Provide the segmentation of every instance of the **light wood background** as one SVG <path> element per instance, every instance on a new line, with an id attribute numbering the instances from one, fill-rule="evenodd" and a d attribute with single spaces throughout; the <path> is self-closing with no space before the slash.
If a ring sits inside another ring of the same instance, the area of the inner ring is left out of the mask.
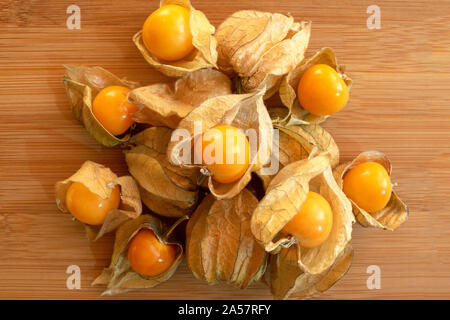
<path id="1" fill-rule="evenodd" d="M 345 299 L 450 298 L 450 212 L 449 208 L 450 184 L 450 28 L 450 1 L 359 1 L 291 0 L 287 1 L 193 0 L 194 5 L 205 13 L 216 27 L 227 16 L 236 10 L 256 8 L 260 10 L 293 14 L 294 18 L 313 20 L 313 30 L 308 56 L 324 46 L 332 47 L 354 81 L 349 105 L 341 112 L 327 121 L 324 126 L 333 134 L 340 148 L 342 161 L 349 160 L 363 150 L 377 150 L 387 153 L 393 162 L 393 180 L 398 183 L 397 191 L 410 208 L 410 219 L 395 232 L 367 229 L 355 225 L 353 236 L 355 256 L 351 271 L 335 286 L 317 299 Z M 101 288 L 89 286 L 91 282 L 109 262 L 114 237 L 110 235 L 93 244 L 86 239 L 83 227 L 57 211 L 53 191 L 54 183 L 69 176 L 87 159 L 105 164 L 119 174 L 126 174 L 126 167 L 120 150 L 101 148 L 72 116 L 61 80 L 63 73 L 62 64 L 100 65 L 118 75 L 147 84 L 168 80 L 150 68 L 133 45 L 131 37 L 141 26 L 147 15 L 157 7 L 157 1 L 17 0 L 2 0 L 0 7 L 0 298 L 48 298 L 63 299 L 100 298 Z M 120 295 L 113 298 L 152 299 L 271 299 L 268 289 L 262 282 L 244 291 L 227 286 L 211 286 L 194 279 L 184 263 L 171 280 L 153 289 Z M 81 30 L 67 30 L 66 25 L 66 8 L 74 2 L 81 8 Z M 67 290 L 66 285 L 66 268 L 74 263 L 81 268 L 81 290 Z M 375 3 L 381 8 L 381 30 L 369 30 L 366 25 L 367 7 Z M 381 269 L 381 290 L 369 290 L 366 285 L 369 265 L 378 265 Z"/>

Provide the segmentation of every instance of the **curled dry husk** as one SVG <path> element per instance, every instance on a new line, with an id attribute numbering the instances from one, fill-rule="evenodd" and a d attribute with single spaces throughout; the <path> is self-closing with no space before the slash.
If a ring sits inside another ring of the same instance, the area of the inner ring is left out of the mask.
<path id="1" fill-rule="evenodd" d="M 350 90 L 353 81 L 344 73 L 345 69 L 344 65 L 338 65 L 335 55 L 332 49 L 328 48 L 323 48 L 311 57 L 305 59 L 283 78 L 280 85 L 279 92 L 281 100 L 288 110 L 286 117 L 282 120 L 291 124 L 297 124 L 320 123 L 326 120 L 330 116 L 318 116 L 311 114 L 302 108 L 297 98 L 297 89 L 299 82 L 305 71 L 314 65 L 319 64 L 326 64 L 336 70 Z"/>
<path id="2" fill-rule="evenodd" d="M 250 229 L 250 221 L 252 213 L 259 201 L 245 188 L 241 193 L 232 199 L 226 200 L 216 200 L 211 194 L 207 195 L 192 216 L 187 226 L 186 233 L 186 258 L 188 266 L 196 278 L 204 280 L 211 284 L 225 282 L 241 288 L 244 288 L 258 281 L 265 272 L 267 257 L 266 253 L 254 238 Z"/>
<path id="3" fill-rule="evenodd" d="M 95 97 L 99 92 L 106 87 L 115 85 L 122 86 L 132 89 L 138 86 L 138 83 L 120 79 L 108 71 L 100 67 L 95 67 L 75 66 L 65 65 L 66 73 L 63 78 L 64 83 L 74 116 L 83 124 L 90 135 L 101 144 L 108 147 L 112 147 L 128 140 L 130 136 L 129 132 L 118 138 L 105 129 L 101 123 L 95 117 L 92 110 L 92 104 Z"/>
<path id="4" fill-rule="evenodd" d="M 117 230 L 111 262 L 108 268 L 105 268 L 101 274 L 93 281 L 92 285 L 106 285 L 107 289 L 101 295 L 111 295 L 125 292 L 136 289 L 150 288 L 168 280 L 174 274 L 182 259 L 183 255 L 183 247 L 180 240 L 175 235 L 174 230 L 179 224 L 189 218 L 186 216 L 179 218 L 171 227 L 164 224 L 157 218 L 149 214 L 145 214 L 134 220 L 129 221 L 124 224 Z M 150 277 L 140 275 L 131 268 L 128 258 L 128 247 L 129 243 L 132 239 L 140 230 L 146 228 L 152 230 L 160 242 L 177 246 L 177 251 L 176 256 L 171 266 L 165 271 L 158 275 Z"/>
<path id="5" fill-rule="evenodd" d="M 407 206 L 398 196 L 393 189 L 389 202 L 385 208 L 374 213 L 368 213 L 351 200 L 353 211 L 357 221 L 363 226 L 367 227 L 369 226 L 393 231 L 408 219 L 409 210 Z M 352 161 L 339 165 L 334 171 L 334 175 L 338 185 L 342 190 L 343 184 L 343 178 L 348 171 L 359 164 L 366 162 L 376 162 L 384 166 L 390 177 L 392 170 L 391 163 L 386 155 L 380 152 L 374 151 L 367 151 L 360 154 Z"/>
<path id="6" fill-rule="evenodd" d="M 270 286 L 271 292 L 276 299 L 286 299 L 293 294 L 297 298 L 307 298 L 319 293 L 323 293 L 330 288 L 341 278 L 346 274 L 350 267 L 353 259 L 353 249 L 350 242 L 339 255 L 331 267 L 318 274 L 310 274 L 305 272 L 296 264 L 292 264 L 281 255 L 273 255 L 270 259 Z"/>
<path id="7" fill-rule="evenodd" d="M 132 115 L 136 122 L 149 124 L 155 126 L 166 126 L 172 128 L 176 128 L 180 121 L 190 112 L 201 103 L 210 98 L 217 96 L 231 94 L 231 80 L 224 74 L 219 71 L 211 69 L 201 69 L 188 74 L 178 79 L 173 84 L 155 84 L 148 86 L 135 89 L 129 93 L 128 98 L 130 102 L 136 104 L 140 110 Z"/>
<path id="8" fill-rule="evenodd" d="M 274 138 L 272 153 L 272 161 L 269 163 L 278 163 L 279 170 L 293 162 L 308 158 L 311 154 L 315 154 L 321 152 L 328 152 L 330 156 L 330 164 L 333 169 L 339 162 L 339 151 L 338 147 L 330 133 L 317 124 L 305 125 L 294 125 L 286 126 L 274 124 L 274 129 L 278 131 L 278 140 Z M 262 179 L 265 189 L 267 189 L 268 185 L 278 171 L 274 174 L 264 172 L 269 168 L 265 167 L 257 171 L 258 176 Z M 273 137 L 277 137 L 276 133 Z"/>
<path id="9" fill-rule="evenodd" d="M 222 125 L 227 124 L 241 129 L 245 132 L 252 129 L 256 136 L 256 140 L 253 146 L 257 145 L 253 153 L 252 151 L 252 141 L 249 137 L 250 145 L 250 164 L 245 174 L 236 182 L 225 184 L 219 183 L 213 180 L 211 176 L 209 177 L 208 184 L 209 189 L 214 196 L 219 199 L 229 199 L 235 196 L 245 188 L 251 178 L 251 172 L 257 171 L 270 160 L 272 142 L 273 128 L 271 120 L 263 101 L 264 90 L 260 90 L 247 94 L 236 94 L 221 96 L 209 99 L 202 103 L 184 118 L 180 123 L 172 138 L 168 148 L 169 161 L 176 165 L 183 167 L 200 167 L 201 165 L 190 164 L 192 152 L 193 141 L 205 131 L 217 125 Z M 181 151 L 191 150 L 190 154 L 182 153 Z M 208 175 L 206 167 L 201 170 Z"/>
<path id="10" fill-rule="evenodd" d="M 105 234 L 114 230 L 123 223 L 128 220 L 137 218 L 142 212 L 142 208 L 141 201 L 137 184 L 131 176 L 125 176 L 119 177 L 109 169 L 97 163 L 90 161 L 86 161 L 78 171 L 66 180 L 57 182 L 55 189 L 57 206 L 63 213 L 69 213 L 65 203 L 66 193 L 68 189 L 73 182 L 78 182 L 82 183 L 92 192 L 104 199 L 107 199 L 116 185 L 120 185 L 120 203 L 118 209 L 114 209 L 109 211 L 104 222 L 101 226 L 93 226 L 85 224 L 86 231 L 89 239 L 95 241 Z"/>
<path id="11" fill-rule="evenodd" d="M 298 265 L 304 271 L 311 274 L 318 274 L 329 268 L 351 239 L 352 226 L 354 219 L 350 202 L 336 183 L 332 174 L 330 163 L 330 157 L 328 153 L 322 153 L 316 156 L 311 155 L 310 158 L 294 162 L 284 167 L 270 183 L 265 196 L 258 205 L 252 216 L 251 228 L 255 237 L 264 247 L 266 251 L 280 254 L 293 263 Z M 329 237 L 319 246 L 311 249 L 303 248 L 294 237 L 283 234 L 279 232 L 299 211 L 304 202 L 309 191 L 320 193 L 329 203 L 333 212 L 333 225 Z"/>
<path id="12" fill-rule="evenodd" d="M 217 42 L 213 35 L 215 31 L 215 27 L 210 24 L 206 16 L 200 11 L 195 9 L 191 4 L 189 0 L 161 0 L 160 7 L 172 4 L 181 6 L 190 11 L 190 30 L 193 38 L 192 42 L 194 49 L 183 59 L 176 61 L 164 61 L 157 58 L 148 51 L 142 39 L 142 29 L 133 36 L 133 41 L 147 62 L 156 69 L 167 76 L 178 77 L 200 69 L 216 67 L 217 59 L 217 52 L 216 50 Z"/>
<path id="13" fill-rule="evenodd" d="M 282 76 L 286 74 L 302 61 L 309 42 L 312 22 L 306 21 L 295 23 L 293 17 L 280 14 L 247 10 L 236 12 L 226 19 L 219 27 L 216 33 L 219 68 L 230 74 L 235 73 L 239 76 L 238 88 L 242 92 L 250 92 L 263 86 L 267 88 L 266 98 L 271 96 L 278 88 Z"/>
<path id="14" fill-rule="evenodd" d="M 184 215 L 192 213 L 197 203 L 198 195 L 198 188 L 197 181 L 200 175 L 199 168 L 182 168 L 173 166 L 168 162 L 166 153 L 168 144 L 171 137 L 172 130 L 164 127 L 153 127 L 147 129 L 132 137 L 130 142 L 137 145 L 128 150 L 124 151 L 126 161 L 129 171 L 138 183 L 142 201 L 150 210 L 163 216 L 170 217 L 180 217 Z"/>

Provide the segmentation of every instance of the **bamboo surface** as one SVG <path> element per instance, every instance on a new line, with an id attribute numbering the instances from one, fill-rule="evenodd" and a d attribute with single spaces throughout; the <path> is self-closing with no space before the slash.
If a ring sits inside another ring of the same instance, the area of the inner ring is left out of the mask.
<path id="1" fill-rule="evenodd" d="M 291 0 L 285 1 L 193 0 L 194 7 L 203 11 L 215 26 L 235 10 L 256 8 L 260 10 L 292 14 L 297 19 L 312 20 L 312 35 L 308 56 L 323 46 L 332 47 L 354 82 L 348 107 L 325 122 L 324 127 L 332 133 L 340 148 L 342 161 L 348 161 L 363 150 L 378 150 L 388 154 L 393 164 L 393 178 L 398 193 L 410 208 L 409 220 L 395 232 L 368 229 L 355 225 L 352 241 L 355 249 L 353 265 L 347 275 L 332 288 L 316 299 L 395 299 L 450 298 L 450 211 L 448 205 L 450 193 L 450 28 L 450 1 L 359 1 Z M 141 26 L 147 15 L 157 7 L 157 1 L 61 1 L 2 0 L 0 6 L 0 299 L 85 299 L 99 299 L 103 288 L 89 285 L 109 262 L 113 244 L 113 235 L 109 235 L 94 243 L 89 243 L 82 226 L 57 210 L 54 197 L 54 184 L 75 172 L 86 159 L 104 164 L 120 175 L 127 173 L 120 148 L 107 149 L 98 145 L 72 116 L 62 82 L 63 64 L 99 65 L 122 77 L 148 84 L 170 80 L 150 68 L 131 41 L 132 36 Z M 263 282 L 242 291 L 225 285 L 210 286 L 193 278 L 184 262 L 171 280 L 153 289 L 126 293 L 112 298 L 143 299 L 270 299 L 271 295 Z M 68 30 L 66 8 L 73 2 L 81 8 L 81 30 Z M 381 30 L 369 30 L 366 25 L 368 5 L 377 4 L 381 10 Z M 81 290 L 68 290 L 66 268 L 74 264 L 81 268 Z M 381 289 L 369 290 L 366 284 L 370 264 L 381 268 Z"/>

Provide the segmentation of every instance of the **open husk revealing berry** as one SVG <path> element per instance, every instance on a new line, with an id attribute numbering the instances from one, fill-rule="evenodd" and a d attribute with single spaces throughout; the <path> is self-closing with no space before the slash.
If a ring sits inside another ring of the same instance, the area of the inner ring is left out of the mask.
<path id="1" fill-rule="evenodd" d="M 393 231 L 408 219 L 409 210 L 405 203 L 401 200 L 394 190 L 392 191 L 390 199 L 385 208 L 376 212 L 370 213 L 359 207 L 354 201 L 350 200 L 353 207 L 353 212 L 357 220 L 362 226 L 369 227 L 369 226 Z M 360 164 L 367 162 L 375 162 L 381 164 L 386 170 L 390 177 L 392 171 L 392 167 L 390 161 L 386 155 L 380 152 L 374 151 L 367 151 L 359 154 L 356 158 L 349 162 L 340 165 L 333 171 L 337 184 L 341 189 L 343 186 L 343 179 L 346 173 L 352 168 Z"/>
<path id="2" fill-rule="evenodd" d="M 211 68 L 216 67 L 217 57 L 217 52 L 216 50 L 217 42 L 213 35 L 215 31 L 215 27 L 211 25 L 206 16 L 200 11 L 195 9 L 191 4 L 189 0 L 161 0 L 160 7 L 168 5 L 176 5 L 181 6 L 190 11 L 189 20 L 190 29 L 192 36 L 192 44 L 194 48 L 187 56 L 180 60 L 174 61 L 164 61 L 151 54 L 145 45 L 142 36 L 142 30 L 136 33 L 133 37 L 133 41 L 147 62 L 153 67 L 165 75 L 173 77 L 178 77 L 197 70 L 205 68 Z"/>
<path id="3" fill-rule="evenodd" d="M 167 159 L 166 150 L 171 136 L 172 130 L 164 127 L 153 127 L 143 131 L 131 138 L 130 142 L 136 144 L 131 149 L 124 151 L 126 161 L 129 171 L 138 183 L 142 201 L 150 210 L 163 216 L 172 217 L 180 217 L 193 212 L 198 198 L 198 188 L 197 181 L 200 175 L 199 168 L 182 168 L 171 165 Z"/>
<path id="4" fill-rule="evenodd" d="M 196 278 L 206 281 L 210 284 L 224 282 L 240 288 L 244 288 L 258 281 L 265 272 L 267 256 L 264 250 L 254 238 L 250 229 L 250 221 L 252 213 L 259 202 L 249 190 L 245 189 L 231 200 L 216 200 L 211 194 L 207 195 L 189 220 L 186 231 L 186 258 L 188 266 Z"/>
<path id="5" fill-rule="evenodd" d="M 241 192 L 251 179 L 251 173 L 258 170 L 270 160 L 272 142 L 273 128 L 271 120 L 263 101 L 264 90 L 259 90 L 248 94 L 235 94 L 215 97 L 207 100 L 201 104 L 186 116 L 179 124 L 173 135 L 168 147 L 169 161 L 181 167 L 194 167 L 201 168 L 203 173 L 208 176 L 208 188 L 217 199 L 230 199 Z M 248 168 L 238 180 L 228 183 L 222 183 L 215 181 L 206 167 L 193 161 L 194 143 L 204 132 L 218 125 L 229 125 L 253 136 L 254 140 L 250 139 L 250 152 Z"/>
<path id="6" fill-rule="evenodd" d="M 346 274 L 350 267 L 353 259 L 353 248 L 349 243 L 336 259 L 332 266 L 319 274 L 310 274 L 303 271 L 298 265 L 287 260 L 281 255 L 272 255 L 270 258 L 270 270 L 269 283 L 271 292 L 276 299 L 288 299 L 292 294 L 296 298 L 305 298 L 313 296 L 319 293 L 323 293 L 330 288 L 341 278 Z"/>
<path id="7" fill-rule="evenodd" d="M 283 168 L 270 183 L 265 195 L 258 205 L 253 214 L 251 224 L 252 231 L 256 239 L 264 246 L 265 250 L 274 254 L 279 253 L 298 265 L 307 273 L 316 274 L 320 273 L 327 269 L 333 264 L 337 257 L 351 239 L 352 226 L 354 219 L 350 202 L 335 182 L 330 165 L 330 157 L 328 153 L 322 153 L 315 156 L 311 154 L 309 158 L 291 163 Z M 313 248 L 304 248 L 296 238 L 281 231 L 299 212 L 310 190 L 317 193 L 323 197 L 330 205 L 332 214 L 332 225 L 329 235 L 323 243 Z"/>
<path id="8" fill-rule="evenodd" d="M 130 136 L 129 131 L 121 136 L 115 136 L 106 129 L 97 119 L 94 115 L 92 108 L 93 101 L 97 94 L 103 89 L 110 86 L 121 86 L 132 89 L 138 86 L 138 83 L 120 79 L 108 71 L 100 67 L 95 67 L 75 66 L 65 65 L 66 73 L 63 78 L 63 82 L 65 86 L 67 94 L 74 116 L 83 124 L 90 135 L 97 141 L 104 146 L 111 147 L 127 141 Z"/>
<path id="9" fill-rule="evenodd" d="M 136 219 L 126 222 L 117 230 L 112 257 L 109 267 L 104 269 L 102 273 L 93 281 L 92 285 L 106 285 L 106 289 L 102 295 L 112 295 L 121 293 L 136 289 L 150 288 L 166 281 L 173 276 L 183 257 L 183 247 L 180 240 L 177 237 L 174 231 L 177 226 L 188 218 L 187 216 L 181 217 L 171 226 L 164 224 L 156 217 L 148 214 L 145 214 Z M 176 249 L 175 256 L 170 266 L 162 273 L 152 276 L 144 276 L 133 270 L 128 259 L 128 250 L 130 243 L 134 236 L 144 229 L 151 229 L 160 243 L 167 245 L 175 245 Z"/>
<path id="10" fill-rule="evenodd" d="M 137 184 L 131 176 L 125 176 L 119 177 L 109 169 L 97 163 L 90 161 L 86 161 L 78 171 L 70 177 L 63 181 L 57 182 L 55 187 L 57 207 L 64 213 L 70 213 L 66 205 L 66 194 L 72 184 L 76 182 L 81 183 L 93 193 L 104 199 L 108 199 L 114 188 L 118 185 L 120 189 L 120 200 L 118 208 L 110 210 L 107 214 L 103 223 L 98 226 L 84 224 L 89 239 L 94 241 L 109 232 L 114 230 L 123 223 L 128 220 L 137 218 L 142 212 L 142 208 L 141 201 Z"/>
<path id="11" fill-rule="evenodd" d="M 134 89 L 127 95 L 130 102 L 137 105 L 140 110 L 132 115 L 136 122 L 149 124 L 155 126 L 166 126 L 172 128 L 176 128 L 181 120 L 191 111 L 201 103 L 210 98 L 217 96 L 231 94 L 231 80 L 224 74 L 219 71 L 212 69 L 201 69 L 188 74 L 170 84 L 162 83 Z"/>
<path id="12" fill-rule="evenodd" d="M 280 97 L 282 102 L 286 107 L 288 109 L 284 120 L 288 122 L 288 124 L 299 124 L 320 123 L 326 120 L 330 116 L 320 116 L 314 115 L 302 108 L 297 97 L 297 90 L 300 80 L 305 72 L 307 70 L 314 65 L 323 64 L 327 65 L 334 69 L 341 77 L 350 90 L 353 81 L 344 73 L 346 67 L 338 64 L 333 50 L 329 48 L 323 48 L 309 58 L 306 58 L 284 77 L 281 81 L 279 92 Z"/>
<path id="13" fill-rule="evenodd" d="M 267 90 L 265 97 L 269 97 L 277 90 L 281 77 L 286 74 L 302 61 L 309 42 L 311 27 L 311 22 L 303 21 L 299 23 L 295 22 L 293 17 L 280 14 L 247 10 L 243 10 L 234 13 L 219 26 L 216 33 L 218 56 L 218 64 L 219 68 L 229 74 L 235 73 L 239 76 L 238 87 L 241 92 L 250 92 L 259 87 L 265 86 Z"/>
<path id="14" fill-rule="evenodd" d="M 274 139 L 274 145 L 272 149 L 272 159 L 271 163 L 277 162 L 279 166 L 279 170 L 291 163 L 300 160 L 308 158 L 310 154 L 325 151 L 329 153 L 330 157 L 330 164 L 333 169 L 339 162 L 339 151 L 338 147 L 330 133 L 317 124 L 307 125 L 293 125 L 287 126 L 274 124 L 274 129 L 279 131 L 278 140 Z M 259 169 L 257 173 L 262 180 L 266 190 L 268 185 L 278 171 L 273 174 L 264 174 L 266 167 Z"/>

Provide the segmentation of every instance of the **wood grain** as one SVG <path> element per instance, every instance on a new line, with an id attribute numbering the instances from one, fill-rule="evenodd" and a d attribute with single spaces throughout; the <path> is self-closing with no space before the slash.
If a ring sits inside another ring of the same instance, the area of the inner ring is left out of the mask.
<path id="1" fill-rule="evenodd" d="M 450 216 L 448 206 L 450 190 L 450 111 L 448 94 L 450 89 L 450 1 L 305 1 L 291 0 L 287 1 L 193 0 L 195 6 L 204 12 L 216 26 L 227 16 L 236 10 L 254 8 L 273 12 L 290 13 L 297 19 L 313 20 L 312 41 L 307 55 L 326 45 L 334 48 L 340 61 L 354 80 L 350 103 L 345 110 L 328 120 L 325 126 L 334 136 L 340 148 L 343 162 L 362 151 L 375 149 L 387 153 L 393 162 L 393 180 L 398 183 L 397 191 L 410 208 L 410 220 L 394 233 L 355 226 L 353 237 L 355 256 L 351 270 L 338 284 L 317 299 L 345 299 L 450 298 Z M 157 7 L 157 1 L 74 1 L 81 9 L 81 30 L 67 30 L 66 25 L 66 7 L 74 2 L 58 0 L 32 1 L 3 0 L 0 6 L 0 298 L 100 299 L 101 288 L 91 288 L 90 283 L 108 263 L 112 251 L 113 235 L 108 236 L 95 243 L 88 242 L 82 227 L 57 211 L 53 191 L 54 183 L 69 176 L 87 159 L 105 164 L 119 174 L 127 173 L 120 149 L 104 149 L 94 142 L 71 114 L 61 79 L 63 72 L 62 64 L 100 65 L 121 76 L 147 84 L 168 80 L 149 67 L 131 42 L 132 35 L 138 30 L 148 14 Z M 184 264 L 171 280 L 153 289 L 120 295 L 113 298 L 152 299 L 271 299 L 268 288 L 262 283 L 243 291 L 225 286 L 209 286 L 195 279 Z M 80 266 L 82 274 L 82 290 L 67 290 L 65 269 L 72 264 Z M 375 3 L 381 8 L 381 30 L 368 30 L 366 26 L 366 8 Z M 381 269 L 381 290 L 369 290 L 366 285 L 368 265 L 378 265 Z"/>

